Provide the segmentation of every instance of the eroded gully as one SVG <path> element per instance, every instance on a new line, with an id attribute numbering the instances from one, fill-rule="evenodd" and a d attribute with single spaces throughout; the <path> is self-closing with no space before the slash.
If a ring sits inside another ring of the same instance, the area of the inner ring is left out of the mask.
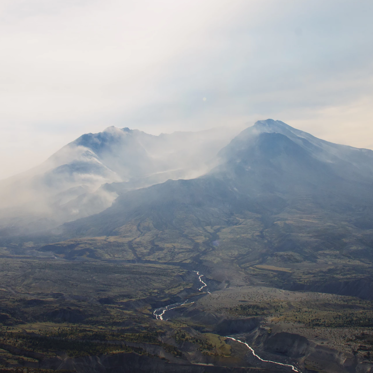
<path id="1" fill-rule="evenodd" d="M 252 355 L 260 361 L 264 363 L 274 364 L 278 366 L 290 368 L 293 372 L 302 373 L 300 369 L 291 364 L 287 364 L 261 358 L 249 344 L 233 337 L 226 336 L 225 338 L 239 343 L 244 345 L 251 351 Z M 153 314 L 157 320 L 164 320 L 164 316 L 166 312 L 184 305 L 189 304 L 193 304 L 194 302 L 188 299 L 183 302 L 171 304 L 165 307 L 154 309 Z M 200 281 L 201 286 L 198 290 L 200 293 L 206 287 L 206 293 L 211 294 L 207 288 L 207 284 L 202 280 L 203 275 L 198 271 L 194 271 L 198 277 L 199 283 Z M 196 365 L 201 365 L 197 363 Z"/>

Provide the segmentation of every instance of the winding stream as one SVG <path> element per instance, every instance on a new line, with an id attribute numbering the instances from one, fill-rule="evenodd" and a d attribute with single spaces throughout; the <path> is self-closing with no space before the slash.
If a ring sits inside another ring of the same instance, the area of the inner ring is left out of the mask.
<path id="1" fill-rule="evenodd" d="M 189 299 L 188 299 L 182 303 L 175 303 L 162 308 L 155 309 L 153 313 L 157 320 L 164 320 L 163 315 L 164 317 L 165 312 L 176 308 L 186 304 L 189 303 Z M 193 304 L 195 302 L 190 302 L 190 304 Z"/>
<path id="2" fill-rule="evenodd" d="M 201 291 L 206 287 L 207 287 L 207 285 L 202 279 L 202 278 L 204 275 L 199 273 L 199 271 L 194 271 L 197 275 L 199 280 L 202 285 L 198 290 Z M 207 290 L 207 293 L 210 294 L 211 294 L 211 292 Z"/>
<path id="3" fill-rule="evenodd" d="M 255 357 L 262 362 L 274 364 L 279 366 L 288 367 L 292 369 L 292 371 L 300 373 L 302 373 L 300 370 L 293 365 L 289 364 L 286 364 L 270 360 L 267 360 L 262 358 L 258 355 L 256 354 L 254 349 L 249 345 L 247 343 L 232 337 L 224 337 L 226 338 L 237 342 L 245 345 L 252 353 L 254 357 Z"/>
<path id="4" fill-rule="evenodd" d="M 226 336 L 226 338 L 244 345 L 249 349 L 255 358 L 262 362 L 290 368 L 294 372 L 298 373 L 302 373 L 300 369 L 291 364 L 287 364 L 261 358 L 260 356 L 256 354 L 255 350 L 247 343 L 235 338 Z M 155 309 L 153 314 L 157 320 L 164 320 L 163 315 L 168 311 L 189 303 L 189 304 L 193 304 L 195 302 L 190 302 L 188 298 L 182 303 L 177 303 L 171 304 L 165 307 Z M 205 288 L 207 288 L 207 284 L 202 280 L 203 275 L 198 271 L 194 271 L 198 277 L 199 283 L 200 281 L 201 287 L 197 290 L 201 292 Z M 212 293 L 206 289 L 208 294 Z M 195 365 L 206 365 L 204 364 L 197 364 Z"/>
<path id="5" fill-rule="evenodd" d="M 165 307 L 158 308 L 153 311 L 153 314 L 157 320 L 164 320 L 163 316 L 166 312 L 179 307 L 188 303 L 191 304 L 195 303 L 194 302 L 190 302 L 189 299 L 188 299 L 181 303 L 174 303 L 169 305 Z M 197 290 L 201 292 L 206 286 L 207 289 L 207 285 L 202 279 L 203 275 L 202 273 L 201 275 L 199 271 L 193 271 L 197 274 L 198 278 L 198 279 L 202 286 Z M 208 294 L 212 294 L 208 291 L 207 290 Z"/>

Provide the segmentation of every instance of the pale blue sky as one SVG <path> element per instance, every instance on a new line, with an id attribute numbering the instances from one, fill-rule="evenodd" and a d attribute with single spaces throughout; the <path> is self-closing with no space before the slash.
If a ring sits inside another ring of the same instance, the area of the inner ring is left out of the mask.
<path id="1" fill-rule="evenodd" d="M 97 132 L 111 125 L 141 129 L 153 133 L 203 129 L 223 125 L 252 124 L 255 120 L 272 117 L 331 141 L 362 147 L 373 147 L 372 105 L 373 91 L 373 2 L 369 0 L 176 0 L 3 0 L 0 4 L 0 101 L 0 178 L 25 170 L 41 162 L 63 145 L 86 132 Z"/>

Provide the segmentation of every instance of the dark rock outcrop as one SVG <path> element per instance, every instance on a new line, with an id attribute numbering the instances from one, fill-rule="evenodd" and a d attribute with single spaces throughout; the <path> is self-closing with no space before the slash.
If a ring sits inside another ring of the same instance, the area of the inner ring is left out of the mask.
<path id="1" fill-rule="evenodd" d="M 299 357 L 304 356 L 309 346 L 309 341 L 305 337 L 295 334 L 285 332 L 281 332 L 275 334 L 267 339 L 264 344 L 264 349 L 269 352 L 282 354 L 291 357 Z"/>

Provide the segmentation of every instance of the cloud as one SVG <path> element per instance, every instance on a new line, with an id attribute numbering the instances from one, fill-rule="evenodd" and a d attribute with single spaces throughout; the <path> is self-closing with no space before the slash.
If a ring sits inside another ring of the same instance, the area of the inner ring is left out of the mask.
<path id="1" fill-rule="evenodd" d="M 329 139 L 348 143 L 352 131 L 358 126 L 360 135 L 354 138 L 354 146 L 368 146 L 366 138 L 372 135 L 368 121 L 373 109 L 361 103 L 372 99 L 373 25 L 370 20 L 373 9 L 372 1 L 353 2 L 344 0 L 319 1 L 271 0 L 218 0 L 190 1 L 152 0 L 125 1 L 7 0 L 0 5 L 0 47 L 4 56 L 0 61 L 0 113 L 1 133 L 0 148 L 7 144 L 7 151 L 0 152 L 2 157 L 13 153 L 17 160 L 0 167 L 0 177 L 26 168 L 82 133 L 98 131 L 110 125 L 137 127 L 153 133 L 164 131 L 196 129 L 247 122 L 268 117 L 274 117 Z M 352 107 L 356 107 L 355 115 L 348 115 L 348 123 L 343 116 Z M 34 143 L 44 142 L 33 157 Z M 342 134 L 338 124 L 342 121 L 346 123 Z"/>

